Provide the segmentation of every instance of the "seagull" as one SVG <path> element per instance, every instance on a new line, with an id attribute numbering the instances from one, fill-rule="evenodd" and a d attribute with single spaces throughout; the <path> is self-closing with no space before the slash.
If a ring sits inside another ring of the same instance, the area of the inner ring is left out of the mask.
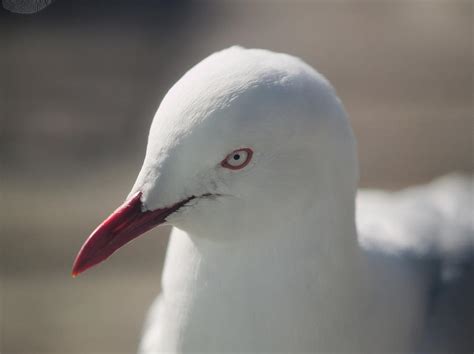
<path id="1" fill-rule="evenodd" d="M 74 277 L 103 261 L 122 246 L 158 225 L 168 224 L 173 226 L 162 279 L 162 291 L 150 310 L 139 349 L 139 353 L 280 352 L 290 353 L 355 352 L 374 353 L 389 352 L 406 353 L 431 351 L 472 352 L 474 345 L 474 237 L 472 206 L 472 178 L 460 175 L 446 176 L 427 185 L 393 193 L 378 191 L 357 191 L 358 165 L 355 139 L 344 107 L 328 80 L 300 59 L 290 55 L 235 46 L 210 55 L 187 72 L 166 94 L 152 122 L 143 166 L 126 201 L 93 231 L 82 247 L 73 266 Z"/>

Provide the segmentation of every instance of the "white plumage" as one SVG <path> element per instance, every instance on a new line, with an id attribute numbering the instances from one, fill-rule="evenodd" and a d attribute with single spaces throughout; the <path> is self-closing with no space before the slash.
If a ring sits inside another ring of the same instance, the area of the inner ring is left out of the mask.
<path id="1" fill-rule="evenodd" d="M 163 275 L 163 291 L 150 312 L 140 349 L 140 353 L 243 352 L 408 352 L 438 349 L 450 351 L 473 349 L 473 267 L 472 182 L 470 178 L 451 176 L 428 185 L 392 194 L 370 191 L 360 192 L 357 201 L 358 239 L 355 220 L 355 201 L 358 176 L 355 140 L 341 102 L 327 80 L 299 59 L 283 54 L 233 47 L 208 57 L 190 70 L 170 90 L 159 107 L 151 128 L 145 162 L 131 194 L 143 193 L 141 200 L 146 210 L 157 210 L 194 196 L 198 196 L 167 218 L 174 225 Z M 223 168 L 219 162 L 231 152 L 240 148 L 249 148 L 254 152 L 249 165 L 239 171 Z"/>

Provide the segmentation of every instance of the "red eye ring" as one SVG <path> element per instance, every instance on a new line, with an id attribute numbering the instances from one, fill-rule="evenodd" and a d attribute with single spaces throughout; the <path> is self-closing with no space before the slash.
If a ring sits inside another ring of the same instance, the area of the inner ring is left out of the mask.
<path id="1" fill-rule="evenodd" d="M 227 155 L 225 159 L 221 161 L 221 166 L 233 170 L 238 170 L 243 168 L 248 165 L 252 158 L 253 153 L 252 149 L 248 148 L 239 148 Z"/>

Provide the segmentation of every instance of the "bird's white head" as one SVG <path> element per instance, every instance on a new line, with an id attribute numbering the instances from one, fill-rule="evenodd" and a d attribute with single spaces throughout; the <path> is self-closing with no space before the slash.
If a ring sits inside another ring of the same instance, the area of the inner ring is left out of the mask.
<path id="1" fill-rule="evenodd" d="M 225 230 L 247 230 L 278 221 L 284 222 L 298 210 L 308 209 L 318 200 L 327 205 L 336 201 L 353 204 L 358 172 L 354 138 L 343 107 L 334 90 L 326 79 L 298 58 L 268 51 L 233 47 L 209 56 L 186 73 L 168 92 L 155 115 L 150 131 L 146 155 L 141 171 L 126 203 L 93 232 L 79 254 L 73 272 L 77 274 L 106 258 L 122 245 L 153 227 L 166 221 L 199 237 L 228 234 Z"/>

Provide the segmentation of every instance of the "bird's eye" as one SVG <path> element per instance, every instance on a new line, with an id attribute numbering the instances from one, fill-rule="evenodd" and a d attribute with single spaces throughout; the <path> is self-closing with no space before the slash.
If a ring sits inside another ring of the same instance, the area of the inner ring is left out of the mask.
<path id="1" fill-rule="evenodd" d="M 241 148 L 236 150 L 235 150 L 226 156 L 226 158 L 221 162 L 221 166 L 230 169 L 235 170 L 240 169 L 246 166 L 250 161 L 254 152 L 249 148 Z"/>

